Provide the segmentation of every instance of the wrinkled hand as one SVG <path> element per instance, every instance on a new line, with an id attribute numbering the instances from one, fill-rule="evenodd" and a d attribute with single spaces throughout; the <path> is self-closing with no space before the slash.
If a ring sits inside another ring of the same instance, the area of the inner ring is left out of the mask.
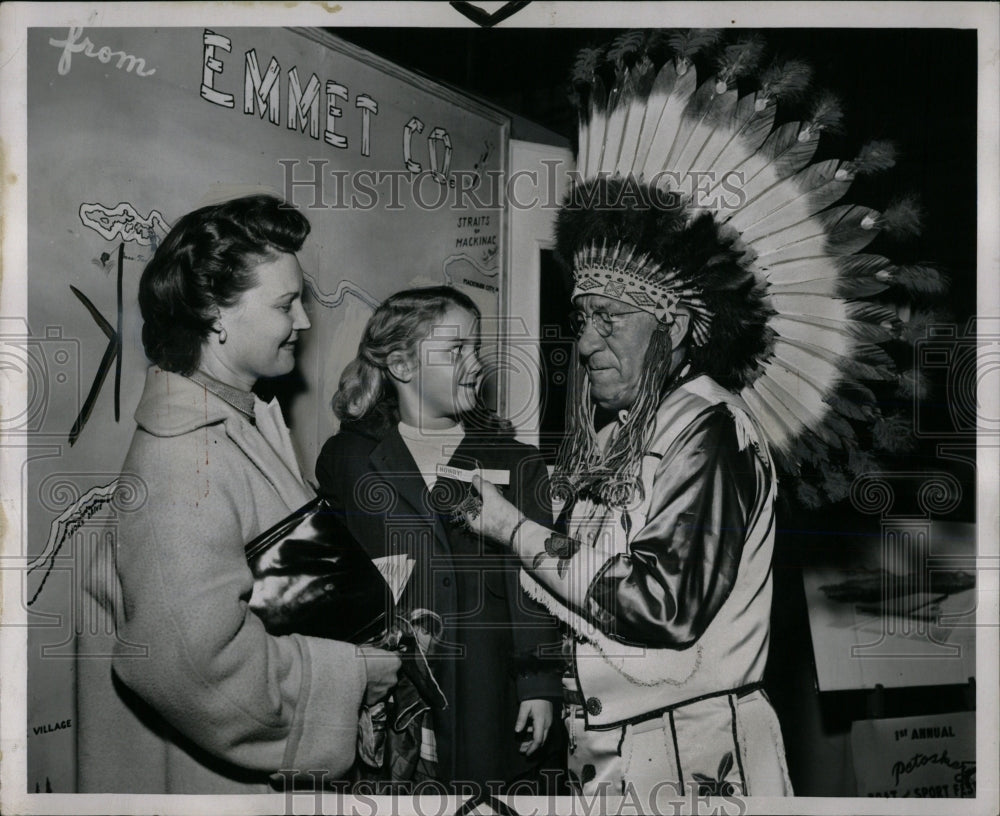
<path id="1" fill-rule="evenodd" d="M 359 650 L 365 661 L 367 676 L 367 686 L 364 701 L 365 705 L 373 705 L 386 697 L 398 681 L 397 676 L 402 664 L 400 658 L 396 653 L 369 646 L 360 646 Z"/>
<path id="2" fill-rule="evenodd" d="M 505 499 L 493 484 L 484 480 L 478 473 L 473 476 L 472 484 L 482 501 L 477 510 L 463 509 L 463 516 L 466 524 L 474 531 L 500 544 L 507 545 L 512 532 L 520 519 L 521 513 L 515 506 Z"/>
<path id="3" fill-rule="evenodd" d="M 554 716 L 554 707 L 550 701 L 543 699 L 533 699 L 523 701 L 520 706 L 514 732 L 520 732 L 528 728 L 532 738 L 521 743 L 520 752 L 530 756 L 545 742 L 552 724 Z"/>

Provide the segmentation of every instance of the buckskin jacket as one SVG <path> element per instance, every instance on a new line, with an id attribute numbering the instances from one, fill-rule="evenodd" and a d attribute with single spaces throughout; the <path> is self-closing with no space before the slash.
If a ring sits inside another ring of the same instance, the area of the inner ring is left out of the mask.
<path id="1" fill-rule="evenodd" d="M 280 770 L 322 770 L 340 779 L 354 762 L 358 715 L 367 680 L 364 662 L 349 644 L 298 635 L 271 637 L 248 606 L 254 583 L 243 545 L 313 497 L 304 485 L 277 403 L 256 402 L 255 423 L 195 381 L 152 367 L 135 416 L 138 425 L 122 470 L 148 493 L 143 507 L 121 515 L 112 603 L 118 630 L 103 646 L 115 659 L 78 659 L 79 773 L 80 792 L 220 794 L 270 792 L 269 776 Z"/>
<path id="2" fill-rule="evenodd" d="M 570 768 L 586 791 L 604 782 L 617 792 L 630 782 L 649 793 L 660 783 L 696 784 L 700 793 L 732 791 L 761 795 L 790 793 L 779 726 L 760 687 L 767 658 L 771 607 L 775 480 L 772 460 L 755 421 L 742 400 L 704 375 L 685 381 L 664 398 L 656 413 L 656 426 L 641 463 L 641 492 L 627 508 L 615 508 L 584 498 L 571 506 L 568 541 L 552 540 L 548 531 L 524 524 L 518 551 L 535 555 L 537 568 L 521 574 L 526 591 L 570 627 L 574 669 L 565 689 L 569 704 Z M 618 424 L 613 422 L 597 435 L 604 446 Z"/>

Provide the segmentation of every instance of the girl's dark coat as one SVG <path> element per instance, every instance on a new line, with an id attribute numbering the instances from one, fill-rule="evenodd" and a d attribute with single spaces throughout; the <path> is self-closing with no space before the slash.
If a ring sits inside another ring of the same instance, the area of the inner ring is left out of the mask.
<path id="1" fill-rule="evenodd" d="M 508 781 L 561 765 L 559 738 L 560 640 L 555 622 L 519 590 L 517 560 L 510 553 L 481 545 L 478 538 L 451 520 L 449 510 L 470 486 L 453 480 L 439 480 L 431 496 L 397 427 L 347 422 L 340 432 L 325 443 L 316 467 L 321 493 L 346 510 L 348 527 L 374 558 L 406 552 L 417 562 L 399 606 L 432 610 L 441 616 L 445 625 L 436 652 L 434 671 L 448 701 L 448 709 L 434 716 L 440 773 L 447 781 Z M 551 526 L 547 471 L 540 453 L 503 432 L 464 438 L 449 463 L 464 469 L 479 467 L 510 471 L 510 485 L 502 490 L 527 517 Z M 520 700 L 545 697 L 557 703 L 552 736 L 528 761 L 519 753 L 514 728 Z"/>

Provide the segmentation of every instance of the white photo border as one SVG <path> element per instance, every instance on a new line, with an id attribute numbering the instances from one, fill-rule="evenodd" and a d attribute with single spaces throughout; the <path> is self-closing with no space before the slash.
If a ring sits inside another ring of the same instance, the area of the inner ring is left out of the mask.
<path id="1" fill-rule="evenodd" d="M 1000 266 L 1000 173 L 998 129 L 1000 6 L 989 3 L 851 2 L 556 3 L 532 2 L 498 27 L 609 27 L 657 27 L 784 28 L 788 27 L 887 28 L 970 28 L 978 30 L 978 318 L 1000 319 L 997 279 Z M 0 315 L 14 317 L 27 315 L 27 248 L 26 29 L 35 26 L 110 26 L 171 27 L 191 25 L 274 26 L 361 26 L 380 25 L 471 28 L 475 25 L 446 3 L 339 3 L 6 3 L 0 9 L 0 121 L 2 125 L 2 282 Z M 14 814 L 59 814 L 63 813 L 258 814 L 290 812 L 285 793 L 250 797 L 30 794 L 25 791 L 25 666 L 26 630 L 20 604 L 5 603 L 0 636 L 4 668 L 0 682 L 0 811 Z M 983 444 L 978 451 L 978 550 L 981 562 L 994 564 L 978 573 L 980 639 L 977 660 L 977 755 L 979 799 L 948 801 L 948 811 L 957 814 L 994 814 L 998 812 L 998 614 L 998 541 L 1000 448 Z M 941 806 L 936 800 L 893 800 L 796 798 L 747 800 L 745 812 L 785 814 L 817 813 L 938 814 Z M 5 555 L 21 553 L 22 501 L 21 486 L 26 449 L 4 445 L 1 479 Z M 323 796 L 322 812 L 387 813 L 454 813 L 462 802 L 430 803 L 372 798 L 330 796 Z M 26 389 L 21 383 L 3 380 L 3 413 L 23 410 Z M 1 598 L 16 599 L 21 591 L 19 569 L 3 569 Z M 552 813 L 549 799 L 517 799 L 517 813 Z M 1000 394 L 985 386 L 979 395 L 982 414 L 996 418 Z M 318 813 L 313 795 L 295 795 L 294 813 Z M 559 813 L 581 812 L 579 803 L 566 798 L 555 803 Z M 490 12 L 504 4 L 481 3 Z"/>

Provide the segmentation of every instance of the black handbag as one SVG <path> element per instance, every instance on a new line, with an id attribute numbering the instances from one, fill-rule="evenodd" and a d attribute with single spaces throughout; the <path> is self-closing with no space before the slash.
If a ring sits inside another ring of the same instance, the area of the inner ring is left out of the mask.
<path id="1" fill-rule="evenodd" d="M 269 633 L 276 635 L 299 634 L 370 645 L 398 651 L 402 659 L 401 674 L 408 678 L 426 703 L 441 710 L 448 705 L 406 618 L 397 618 L 392 590 L 380 571 L 347 527 L 343 512 L 319 496 L 292 513 L 247 544 L 244 551 L 256 582 L 249 607 L 261 620 Z"/>
<path id="2" fill-rule="evenodd" d="M 334 509 L 320 496 L 286 517 L 246 545 L 246 556 L 256 582 L 250 606 L 272 634 L 281 635 L 296 633 L 362 644 L 376 641 L 390 627 L 393 604 L 392 592 L 379 570 L 347 529 L 342 512 Z"/>

